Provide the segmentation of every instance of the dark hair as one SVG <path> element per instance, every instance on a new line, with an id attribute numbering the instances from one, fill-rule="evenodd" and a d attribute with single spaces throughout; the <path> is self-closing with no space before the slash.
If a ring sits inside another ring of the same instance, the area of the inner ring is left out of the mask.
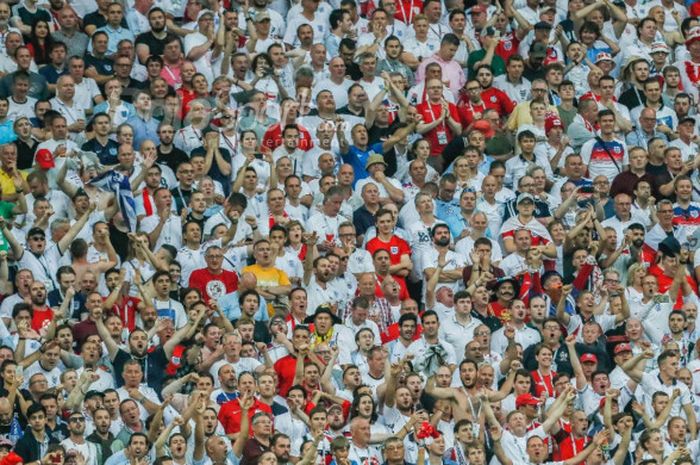
<path id="1" fill-rule="evenodd" d="M 44 414 L 45 417 L 46 415 L 46 410 L 42 404 L 38 403 L 33 403 L 27 408 L 26 417 L 28 419 L 33 415 L 40 412 Z"/>
<path id="2" fill-rule="evenodd" d="M 332 29 L 336 29 L 342 20 L 344 14 L 350 14 L 345 11 L 341 9 L 336 9 L 332 11 L 331 12 L 328 19 L 329 20 L 330 28 Z"/>
<path id="3" fill-rule="evenodd" d="M 443 37 L 441 41 L 441 45 L 450 44 L 458 47 L 460 45 L 460 41 L 458 37 L 453 33 L 448 33 L 443 36 Z"/>

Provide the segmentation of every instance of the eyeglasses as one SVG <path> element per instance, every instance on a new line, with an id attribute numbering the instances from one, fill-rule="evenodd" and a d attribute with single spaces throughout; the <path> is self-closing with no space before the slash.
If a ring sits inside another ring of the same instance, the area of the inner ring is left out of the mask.
<path id="1" fill-rule="evenodd" d="M 82 423 L 86 422 L 84 417 L 74 417 L 69 419 L 69 422 Z"/>
<path id="2" fill-rule="evenodd" d="M 471 88 L 467 88 L 467 91 L 479 91 L 482 89 L 479 87 L 473 87 Z"/>
<path id="3" fill-rule="evenodd" d="M 546 89 L 538 88 L 534 88 L 533 87 L 532 92 L 545 92 L 548 90 Z"/>
<path id="4" fill-rule="evenodd" d="M 44 236 L 33 236 L 29 238 L 31 239 L 29 240 L 40 241 L 44 241 L 46 240 Z"/>

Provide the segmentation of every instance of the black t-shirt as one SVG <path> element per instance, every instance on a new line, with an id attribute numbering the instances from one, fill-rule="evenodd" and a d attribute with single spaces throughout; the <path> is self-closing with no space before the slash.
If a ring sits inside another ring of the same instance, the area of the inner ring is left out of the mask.
<path id="1" fill-rule="evenodd" d="M 31 139 L 31 145 L 28 144 L 19 138 L 14 142 L 17 147 L 17 168 L 20 170 L 25 170 L 29 169 L 33 166 L 34 156 L 35 150 L 38 144 L 37 140 Z"/>
<path id="2" fill-rule="evenodd" d="M 217 163 L 215 161 L 211 164 L 211 168 L 207 174 L 214 180 L 220 182 L 223 187 L 225 197 L 230 194 L 231 183 L 229 179 L 231 176 L 225 176 L 220 170 Z M 231 162 L 231 156 L 229 150 L 220 147 L 219 150 L 223 159 L 230 164 Z M 200 154 L 206 156 L 206 149 L 203 147 L 197 147 L 192 151 L 191 156 Z"/>
<path id="3" fill-rule="evenodd" d="M 368 135 L 369 145 L 372 145 L 376 143 L 380 143 L 388 138 L 399 128 L 400 122 L 397 118 L 389 126 L 384 128 L 374 125 L 368 129 Z M 397 166 L 396 153 L 393 147 L 383 154 L 384 160 L 387 164 L 385 174 L 389 177 L 394 175 L 397 170 Z"/>
<path id="4" fill-rule="evenodd" d="M 626 91 L 621 94 L 619 99 L 619 103 L 624 105 L 630 110 L 640 105 L 645 105 L 646 101 L 646 97 L 643 92 L 633 87 Z"/>
<path id="5" fill-rule="evenodd" d="M 347 105 L 337 109 L 336 113 L 340 115 L 350 115 L 364 118 L 365 116 L 365 112 L 364 108 L 359 115 L 357 115 L 349 110 L 348 105 Z"/>
<path id="6" fill-rule="evenodd" d="M 160 144 L 157 149 L 157 163 L 164 164 L 170 168 L 174 172 L 176 172 L 179 165 L 184 162 L 188 162 L 189 158 L 185 152 L 175 147 L 172 148 L 171 152 L 165 154 L 161 152 Z"/>
<path id="7" fill-rule="evenodd" d="M 83 23 L 84 27 L 89 25 L 93 25 L 97 28 L 103 27 L 107 25 L 107 20 L 98 10 L 90 13 L 86 15 L 83 19 Z M 128 24 L 125 17 L 121 20 L 120 26 L 124 28 L 128 28 Z"/>
<path id="8" fill-rule="evenodd" d="M 178 186 L 170 190 L 173 200 L 175 203 L 175 210 L 178 215 L 183 209 L 188 208 L 189 202 L 193 191 L 192 189 L 188 190 L 182 189 Z"/>
<path id="9" fill-rule="evenodd" d="M 524 66 L 523 77 L 524 77 L 531 81 L 535 79 L 544 79 L 545 75 L 545 71 L 544 67 L 540 66 L 537 68 L 532 68 L 526 59 Z"/>
<path id="10" fill-rule="evenodd" d="M 159 39 L 155 37 L 151 31 L 147 31 L 138 35 L 135 41 L 135 45 L 143 44 L 149 46 L 149 55 L 157 55 L 159 56 L 163 54 L 164 50 L 165 43 L 170 42 L 174 38 L 178 38 L 173 34 L 168 32 L 164 39 Z"/>
<path id="11" fill-rule="evenodd" d="M 149 387 L 153 388 L 156 392 L 160 392 L 165 374 L 165 369 L 168 363 L 168 359 L 162 346 L 159 346 L 151 351 L 149 351 L 145 357 L 139 358 L 134 357 L 126 351 L 119 349 L 113 361 L 114 371 L 118 387 L 124 386 L 124 380 L 122 376 L 124 365 L 127 361 L 133 359 L 139 362 L 143 371 L 143 378 Z"/>
<path id="12" fill-rule="evenodd" d="M 31 12 L 27 10 L 25 6 L 20 6 L 17 10 L 17 14 L 20 18 L 23 24 L 30 27 L 34 25 L 37 21 L 42 20 L 50 24 L 52 19 L 49 12 L 42 8 L 38 8 L 36 12 Z"/>
<path id="13" fill-rule="evenodd" d="M 140 81 L 130 78 L 129 84 L 125 87 L 123 89 L 121 97 L 124 101 L 129 103 L 133 103 L 133 98 L 135 97 L 136 93 L 143 89 L 146 89 L 146 86 L 144 82 Z"/>

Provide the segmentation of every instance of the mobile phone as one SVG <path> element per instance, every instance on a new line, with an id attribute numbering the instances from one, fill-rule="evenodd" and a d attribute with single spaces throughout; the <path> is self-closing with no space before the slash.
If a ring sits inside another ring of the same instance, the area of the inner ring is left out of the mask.
<path id="1" fill-rule="evenodd" d="M 260 152 L 255 152 L 254 155 L 255 158 L 260 160 L 261 159 L 263 158 L 263 154 Z"/>
<path id="2" fill-rule="evenodd" d="M 585 185 L 586 186 L 582 186 L 579 190 L 580 193 L 588 194 L 592 194 L 594 191 L 594 189 L 592 185 L 591 186 Z"/>

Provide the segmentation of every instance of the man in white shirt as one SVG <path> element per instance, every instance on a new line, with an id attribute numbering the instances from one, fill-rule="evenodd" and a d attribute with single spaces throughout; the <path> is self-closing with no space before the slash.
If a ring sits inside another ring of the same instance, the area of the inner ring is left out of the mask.
<path id="1" fill-rule="evenodd" d="M 179 249 L 182 245 L 182 228 L 180 216 L 176 215 L 171 211 L 172 205 L 172 195 L 167 188 L 159 188 L 154 193 L 154 201 L 156 209 L 155 213 L 143 219 L 139 228 L 140 230 L 147 233 L 152 244 L 154 244 L 153 250 L 157 250 L 165 244 L 171 245 Z"/>

